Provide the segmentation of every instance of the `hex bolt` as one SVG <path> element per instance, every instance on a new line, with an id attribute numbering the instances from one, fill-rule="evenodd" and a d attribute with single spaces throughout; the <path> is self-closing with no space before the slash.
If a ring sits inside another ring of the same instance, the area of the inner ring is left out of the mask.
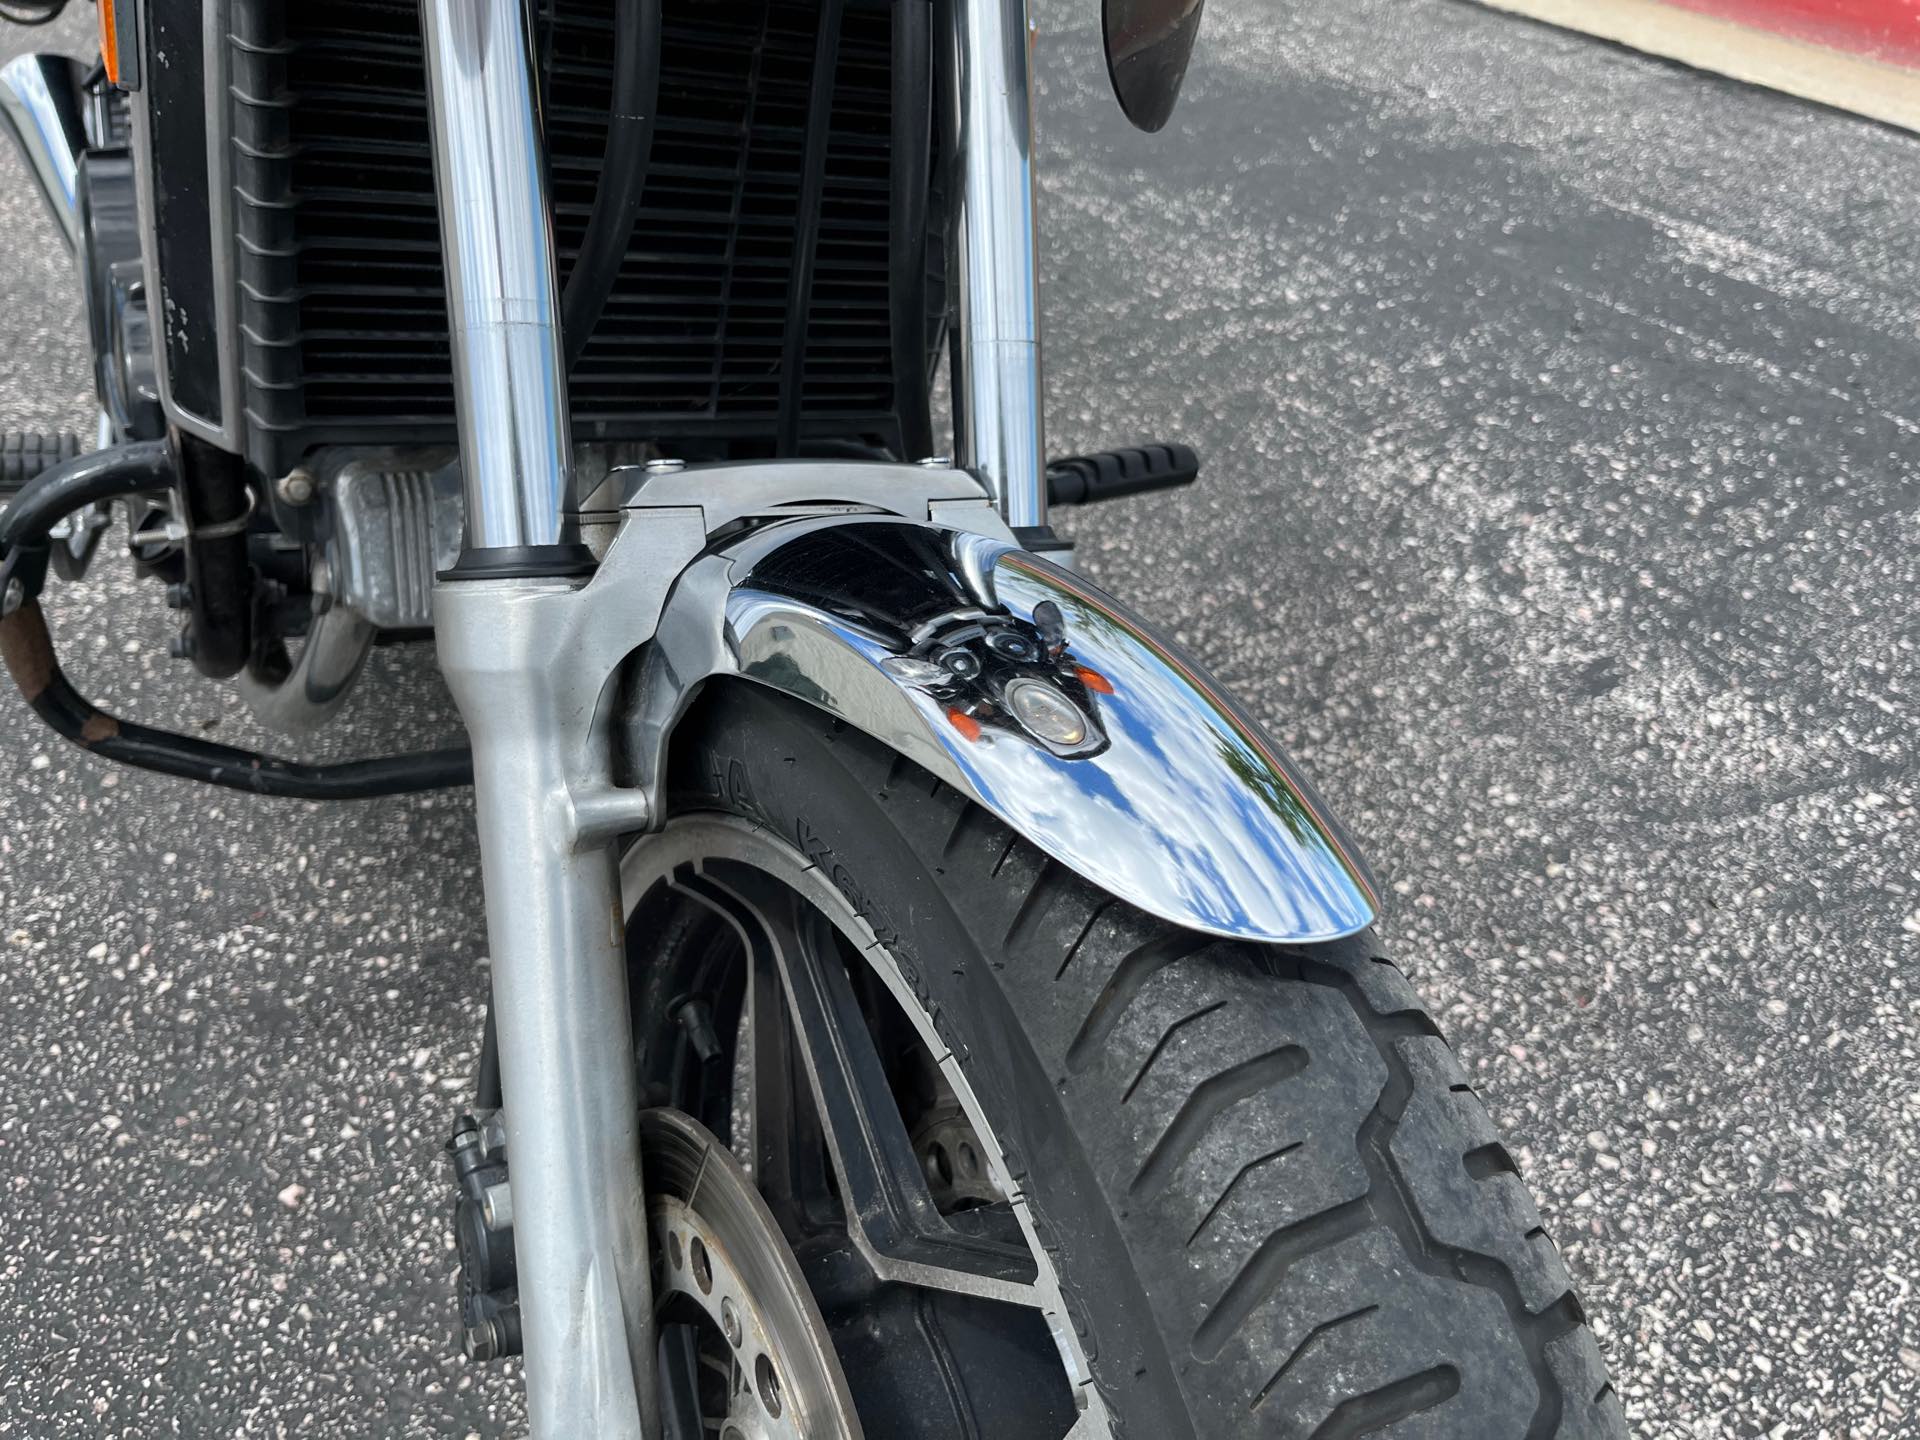
<path id="1" fill-rule="evenodd" d="M 164 593 L 164 601 L 168 608 L 175 610 L 186 610 L 191 604 L 191 590 L 189 584 L 183 581 L 176 581 L 167 583 Z"/>
<path id="2" fill-rule="evenodd" d="M 282 502 L 291 506 L 303 506 L 313 499 L 315 492 L 315 482 L 310 472 L 303 467 L 297 467 L 275 482 L 275 493 Z"/>
<path id="3" fill-rule="evenodd" d="M 482 1196 L 481 1207 L 482 1220 L 488 1230 L 499 1231 L 510 1229 L 513 1223 L 513 1213 L 510 1186 L 508 1181 L 500 1181 L 487 1186 Z"/>
<path id="4" fill-rule="evenodd" d="M 182 629 L 168 638 L 168 654 L 175 659 L 192 659 L 197 652 L 197 647 L 193 633 L 188 629 Z"/>
<path id="5" fill-rule="evenodd" d="M 685 469 L 687 462 L 682 459 L 667 457 L 658 457 L 645 461 L 645 469 L 648 474 L 659 475 L 675 473 Z"/>
<path id="6" fill-rule="evenodd" d="M 499 1351 L 498 1327 L 490 1320 L 479 1325 L 466 1327 L 462 1336 L 463 1350 L 467 1359 L 473 1362 L 486 1362 L 498 1357 Z"/>

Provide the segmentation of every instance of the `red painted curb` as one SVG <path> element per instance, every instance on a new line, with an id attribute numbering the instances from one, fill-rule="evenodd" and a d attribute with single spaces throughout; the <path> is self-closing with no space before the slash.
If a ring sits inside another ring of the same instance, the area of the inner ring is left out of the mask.
<path id="1" fill-rule="evenodd" d="M 1481 0 L 1485 4 L 1753 84 L 1762 85 L 1920 134 L 1920 0 Z"/>
<path id="2" fill-rule="evenodd" d="M 1670 5 L 1792 38 L 1898 65 L 1920 67 L 1920 0 L 1665 0 Z"/>

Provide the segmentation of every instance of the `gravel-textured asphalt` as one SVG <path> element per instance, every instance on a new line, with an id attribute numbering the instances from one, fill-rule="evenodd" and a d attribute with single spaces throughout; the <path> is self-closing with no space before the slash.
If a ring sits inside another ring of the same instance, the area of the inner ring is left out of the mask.
<path id="1" fill-rule="evenodd" d="M 1920 752 L 1914 723 L 1920 550 L 1920 140 L 1447 0 L 1251 0 L 1213 7 L 1184 106 L 1158 138 L 1127 130 L 1104 90 L 1089 3 L 1043 3 L 1042 106 L 1049 384 L 1056 450 L 1179 437 L 1207 456 L 1200 490 L 1071 518 L 1087 569 L 1169 623 L 1248 699 L 1344 809 L 1396 896 L 1387 927 L 1503 1122 L 1582 1283 L 1638 1434 L 1884 1438 L 1920 1434 L 1920 1069 L 1908 968 L 1920 952 Z M 103 768 L 52 742 L 12 706 L 0 755 L 0 1436 L 498 1435 L 517 1417 L 512 1371 L 470 1369 L 454 1356 L 438 1144 L 472 1065 L 485 953 L 469 810 L 464 797 L 331 808 L 251 801 Z M 0 157 L 0 421 L 85 426 L 88 379 L 72 282 L 15 161 Z M 251 733 L 232 699 L 166 661 L 159 599 L 109 574 L 61 599 L 55 622 L 80 674 L 111 702 L 227 737 Z M 374 749 L 450 723 L 421 664 L 387 655 L 327 749 Z M 8 53 L 46 34 L 0 31 Z"/>

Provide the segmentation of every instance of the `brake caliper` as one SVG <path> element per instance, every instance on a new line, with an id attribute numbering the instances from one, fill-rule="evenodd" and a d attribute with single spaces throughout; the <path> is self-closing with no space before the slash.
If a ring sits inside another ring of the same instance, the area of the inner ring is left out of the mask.
<path id="1" fill-rule="evenodd" d="M 481 1120 L 462 1114 L 447 1145 L 458 1195 L 454 1213 L 454 1229 L 461 1270 L 460 1298 L 463 1348 L 469 1360 L 486 1361 L 520 1353 L 522 1346 L 505 1131 L 498 1111 Z"/>

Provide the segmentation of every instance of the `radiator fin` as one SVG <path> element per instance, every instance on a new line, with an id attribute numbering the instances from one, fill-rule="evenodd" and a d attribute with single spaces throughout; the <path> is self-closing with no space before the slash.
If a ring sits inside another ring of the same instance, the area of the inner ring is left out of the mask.
<path id="1" fill-rule="evenodd" d="M 572 416 L 579 438 L 725 438 L 747 447 L 771 445 L 786 385 L 800 383 L 803 434 L 893 441 L 897 434 L 888 296 L 890 5 L 863 0 L 847 5 L 839 52 L 818 253 L 801 376 L 782 375 L 781 340 L 793 254 L 804 124 L 819 10 L 803 0 L 665 0 L 662 91 L 642 218 L 601 322 L 569 379 Z M 292 352 L 268 407 L 283 450 L 331 440 L 425 442 L 453 437 L 453 393 L 416 0 L 331 0 L 284 8 L 276 47 L 285 143 L 274 148 L 285 177 L 290 273 L 271 315 L 281 333 L 250 338 Z M 559 0 L 540 9 L 556 245 L 564 278 L 585 232 L 604 149 L 613 47 L 611 0 Z M 297 410 L 288 413 L 287 372 L 298 373 Z"/>

